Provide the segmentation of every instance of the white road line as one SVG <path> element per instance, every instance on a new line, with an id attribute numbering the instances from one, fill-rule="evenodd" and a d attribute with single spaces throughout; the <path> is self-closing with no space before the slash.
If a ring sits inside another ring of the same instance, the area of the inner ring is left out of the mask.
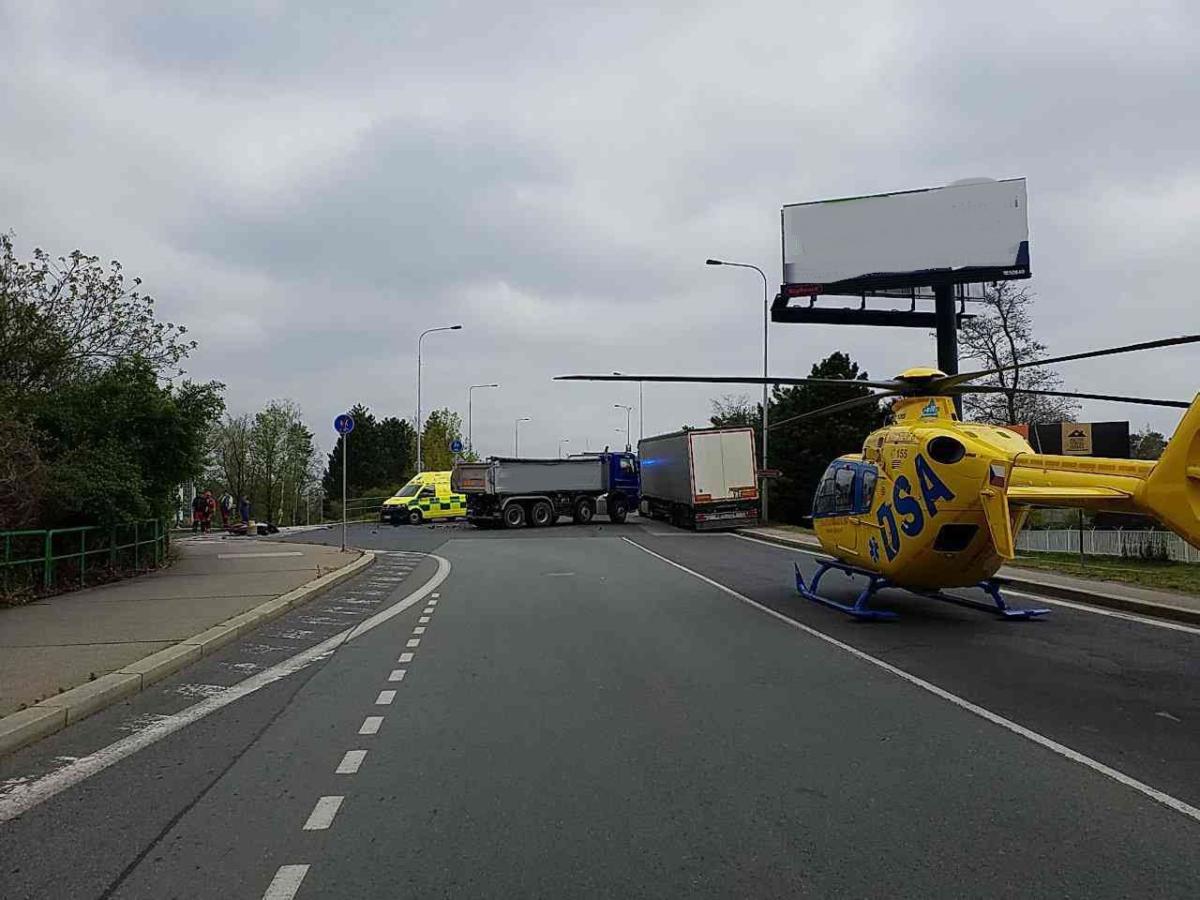
<path id="1" fill-rule="evenodd" d="M 845 651 L 969 712 L 1136 791 L 1157 802 L 1200 823 L 1200 809 L 1146 784 L 1083 754 L 954 694 L 923 679 L 811 627 L 796 621 L 700 573 L 686 567 L 624 536 L 624 541 L 644 552 L 714 587 L 787 625 Z"/>
<path id="2" fill-rule="evenodd" d="M 411 663 L 414 658 L 414 654 L 410 652 L 404 652 L 399 655 L 398 662 L 402 664 Z"/>
<path id="3" fill-rule="evenodd" d="M 364 720 L 358 732 L 359 735 L 374 735 L 379 731 L 383 720 L 383 716 L 367 716 Z"/>
<path id="4" fill-rule="evenodd" d="M 336 769 L 334 774 L 356 774 L 361 766 L 367 753 L 367 750 L 348 750 L 345 754 Z"/>
<path id="5" fill-rule="evenodd" d="M 433 614 L 436 608 L 432 606 L 427 606 L 423 611 L 423 615 L 428 616 Z"/>
<path id="6" fill-rule="evenodd" d="M 403 680 L 406 674 L 406 669 L 396 669 L 391 671 L 388 677 L 388 682 L 399 682 Z"/>
<path id="7" fill-rule="evenodd" d="M 309 864 L 295 864 L 293 865 L 284 865 L 279 868 L 263 896 L 263 900 L 292 900 L 295 896 L 309 869 Z"/>
<path id="8" fill-rule="evenodd" d="M 440 598 L 440 594 L 436 592 L 431 594 L 432 600 L 435 601 Z"/>
<path id="9" fill-rule="evenodd" d="M 331 826 L 335 816 L 344 800 L 344 796 L 322 796 L 318 801 L 303 827 L 304 831 L 325 830 Z"/>
<path id="10" fill-rule="evenodd" d="M 428 615 L 424 615 L 418 618 L 418 622 L 423 625 L 427 624 L 431 621 L 431 617 Z"/>
<path id="11" fill-rule="evenodd" d="M 219 553 L 215 556 L 219 559 L 261 558 L 299 557 L 304 555 L 302 551 L 282 551 L 278 552 L 254 552 L 232 553 Z"/>
<path id="12" fill-rule="evenodd" d="M 437 605 L 438 601 L 437 599 L 431 599 L 428 601 L 428 605 L 432 607 Z"/>
<path id="13" fill-rule="evenodd" d="M 381 610 L 357 625 L 295 655 L 177 713 L 157 719 L 132 734 L 36 780 L 24 783 L 0 794 L 0 824 L 15 817 L 61 792 L 166 737 L 238 700 L 303 669 L 315 661 L 329 657 L 340 647 L 386 622 L 427 597 L 450 574 L 450 563 L 442 557 L 432 556 L 438 567 L 433 576 L 419 588 L 391 606 Z"/>
<path id="14" fill-rule="evenodd" d="M 417 635 L 421 635 L 425 633 L 426 629 L 424 625 L 419 625 L 413 628 L 412 634 Z"/>
<path id="15" fill-rule="evenodd" d="M 394 690 L 383 690 L 379 692 L 374 705 L 390 705 L 394 700 L 397 692 Z"/>
<path id="16" fill-rule="evenodd" d="M 406 643 L 407 648 L 415 648 L 419 647 L 420 643 L 420 638 L 411 638 Z"/>
<path id="17" fill-rule="evenodd" d="M 1055 598 L 1005 587 L 1002 593 L 1021 597 L 1089 613 L 1167 629 L 1200 635 L 1200 628 L 1172 621 Z M 726 535 L 779 550 L 801 553 L 815 557 L 828 555 L 818 548 L 810 549 L 783 545 L 744 535 Z"/>

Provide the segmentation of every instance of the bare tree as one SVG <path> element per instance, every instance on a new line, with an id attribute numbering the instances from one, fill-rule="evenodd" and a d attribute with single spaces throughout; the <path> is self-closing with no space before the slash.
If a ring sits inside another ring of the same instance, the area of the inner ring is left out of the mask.
<path id="1" fill-rule="evenodd" d="M 1036 424 L 1072 420 L 1080 407 L 1072 399 L 1031 395 L 1021 390 L 1059 390 L 1062 385 L 1061 377 L 1054 370 L 1044 367 L 1027 368 L 1029 364 L 1046 356 L 1046 347 L 1035 338 L 1030 309 L 1036 296 L 1027 288 L 1011 282 L 996 282 L 985 287 L 982 308 L 975 317 L 963 320 L 958 337 L 963 357 L 978 361 L 986 368 L 1015 367 L 980 380 L 977 384 L 999 388 L 999 393 L 965 394 L 964 405 L 968 419 L 996 424 Z"/>
<path id="2" fill-rule="evenodd" d="M 227 415 L 224 421 L 215 426 L 212 431 L 210 451 L 216 475 L 236 501 L 249 493 L 251 482 L 251 434 L 253 425 L 250 415 L 244 414 L 236 417 Z"/>

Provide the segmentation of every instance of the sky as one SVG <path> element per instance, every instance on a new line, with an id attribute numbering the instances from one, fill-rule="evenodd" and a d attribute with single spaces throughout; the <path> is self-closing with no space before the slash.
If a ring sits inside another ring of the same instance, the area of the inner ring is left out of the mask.
<path id="1" fill-rule="evenodd" d="M 253 411 L 275 397 L 296 400 L 323 447 L 333 444 L 332 417 L 358 402 L 380 415 L 415 416 L 418 333 L 459 322 L 463 330 L 429 335 L 424 341 L 423 406 L 466 410 L 468 384 L 500 382 L 501 388 L 474 391 L 473 441 L 481 454 L 510 454 L 519 416 L 522 456 L 623 445 L 625 413 L 613 404 L 639 405 L 637 385 L 552 382 L 553 375 L 575 372 L 760 374 L 763 284 L 754 271 L 704 266 L 707 256 L 758 264 L 775 293 L 780 279 L 779 207 L 787 203 L 939 185 L 970 177 L 1027 177 L 1036 333 L 1055 354 L 1200 330 L 1195 266 L 1200 250 L 1200 4 L 1181 2 L 958 3 L 926 2 L 557 3 L 507 2 L 67 2 L 0 0 L 0 122 L 0 229 L 13 232 L 19 252 L 83 250 L 120 261 L 156 297 L 161 317 L 186 324 L 199 345 L 188 366 L 191 377 L 224 381 L 230 411 Z M 924 330 L 771 325 L 771 373 L 801 376 L 829 352 L 845 350 L 876 378 L 936 361 L 933 339 Z M 1080 390 L 1189 399 L 1200 386 L 1200 351 L 1186 348 L 1063 366 L 1065 384 Z M 631 438 L 706 422 L 719 387 L 647 385 Z M 1175 412 L 1093 402 L 1079 418 L 1174 427 Z"/>

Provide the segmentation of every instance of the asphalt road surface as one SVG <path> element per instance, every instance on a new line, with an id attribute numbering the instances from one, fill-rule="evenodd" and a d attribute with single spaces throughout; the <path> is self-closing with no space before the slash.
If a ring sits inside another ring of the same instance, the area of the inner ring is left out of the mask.
<path id="1" fill-rule="evenodd" d="M 1200 896 L 1200 630 L 1057 605 L 1044 621 L 1003 622 L 978 612 L 891 591 L 878 600 L 902 615 L 895 623 L 856 623 L 798 598 L 791 587 L 793 561 L 812 574 L 813 556 L 727 535 L 694 535 L 632 519 L 630 523 L 492 533 L 461 527 L 353 527 L 351 543 L 387 552 L 361 576 L 141 694 L 0 762 L 0 893 L 1 897 L 347 897 Z M 829 575 L 828 590 L 853 593 L 851 582 Z M 337 532 L 308 532 L 297 539 L 336 541 Z"/>

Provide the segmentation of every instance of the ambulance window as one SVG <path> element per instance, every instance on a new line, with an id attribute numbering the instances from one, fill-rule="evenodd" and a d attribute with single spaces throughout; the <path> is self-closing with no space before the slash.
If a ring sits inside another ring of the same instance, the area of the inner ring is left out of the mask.
<path id="1" fill-rule="evenodd" d="M 420 497 L 431 497 L 436 495 L 436 490 L 434 486 L 428 486 L 421 490 Z"/>
<path id="2" fill-rule="evenodd" d="M 405 485 L 395 496 L 400 498 L 415 496 L 420 488 L 420 484 L 411 483 Z"/>

